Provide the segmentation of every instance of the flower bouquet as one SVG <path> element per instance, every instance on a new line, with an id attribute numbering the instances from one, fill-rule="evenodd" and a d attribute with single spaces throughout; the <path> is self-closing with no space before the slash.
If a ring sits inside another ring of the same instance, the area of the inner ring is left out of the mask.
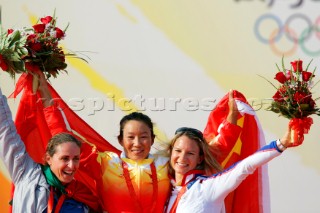
<path id="1" fill-rule="evenodd" d="M 271 105 L 266 109 L 274 112 L 279 114 L 279 115 L 290 119 L 289 125 L 292 130 L 292 134 L 291 138 L 292 146 L 296 146 L 301 144 L 304 139 L 304 134 L 308 133 L 309 129 L 313 122 L 312 118 L 308 116 L 313 114 L 320 115 L 320 112 L 316 105 L 315 101 L 317 100 L 312 97 L 312 89 L 319 81 L 315 83 L 313 81 L 316 68 L 311 72 L 307 71 L 312 61 L 312 59 L 304 70 L 303 67 L 303 60 L 298 60 L 291 62 L 291 68 L 287 69 L 284 65 L 284 61 L 282 58 L 282 69 L 276 64 L 278 71 L 274 78 L 281 84 L 277 87 L 275 86 L 269 81 L 276 89 L 276 93 L 273 95 Z"/>
<path id="2" fill-rule="evenodd" d="M 53 77 L 57 77 L 60 71 L 66 71 L 67 64 L 65 62 L 65 57 L 68 56 L 80 58 L 73 53 L 65 53 L 59 45 L 59 41 L 63 39 L 68 26 L 63 30 L 57 27 L 56 26 L 56 17 L 47 16 L 42 18 L 34 25 L 30 28 L 14 29 L 9 29 L 5 32 L 1 32 L 0 39 L 0 67 L 2 70 L 7 72 L 14 78 L 16 74 L 27 73 L 31 73 L 37 71 L 42 71 L 47 78 Z"/>

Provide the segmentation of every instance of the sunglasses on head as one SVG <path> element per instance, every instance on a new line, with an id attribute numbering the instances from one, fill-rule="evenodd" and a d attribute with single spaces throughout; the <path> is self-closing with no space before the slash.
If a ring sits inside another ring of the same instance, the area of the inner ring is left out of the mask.
<path id="1" fill-rule="evenodd" d="M 188 132 L 193 134 L 197 137 L 201 139 L 203 139 L 203 133 L 199 130 L 194 128 L 186 127 L 180 127 L 182 128 L 178 128 L 175 132 L 175 135 L 181 133 L 183 133 Z"/>

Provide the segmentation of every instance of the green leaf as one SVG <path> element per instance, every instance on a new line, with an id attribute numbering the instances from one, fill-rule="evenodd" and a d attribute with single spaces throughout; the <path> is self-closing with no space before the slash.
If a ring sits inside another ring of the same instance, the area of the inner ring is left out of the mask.
<path id="1" fill-rule="evenodd" d="M 257 75 L 260 77 L 264 79 L 268 82 L 277 90 L 278 88 L 270 81 L 264 77 L 260 75 Z M 83 60 L 85 61 L 84 58 Z"/>
<path id="2" fill-rule="evenodd" d="M 17 52 L 13 52 L 11 56 L 11 60 L 14 61 L 20 61 L 21 60 L 20 56 Z"/>
<path id="3" fill-rule="evenodd" d="M 314 59 L 311 59 L 306 68 L 306 72 L 307 71 L 310 65 L 313 60 Z"/>
<path id="4" fill-rule="evenodd" d="M 276 66 L 279 72 L 281 71 L 277 63 L 276 62 Z M 284 72 L 284 71 L 283 70 L 283 72 Z"/>
<path id="5" fill-rule="evenodd" d="M 25 71 L 25 66 L 24 62 L 20 60 L 21 61 L 14 61 L 13 64 L 17 70 L 18 71 Z"/>
<path id="6" fill-rule="evenodd" d="M 24 47 L 20 49 L 22 54 L 22 56 L 27 56 L 28 54 L 28 50 Z"/>
<path id="7" fill-rule="evenodd" d="M 282 56 L 282 68 L 285 73 L 285 71 L 286 69 L 284 63 L 284 56 Z"/>
<path id="8" fill-rule="evenodd" d="M 11 33 L 8 37 L 8 42 L 10 47 L 14 42 L 15 42 L 19 40 L 21 37 L 20 32 L 17 30 L 15 30 L 15 31 Z"/>

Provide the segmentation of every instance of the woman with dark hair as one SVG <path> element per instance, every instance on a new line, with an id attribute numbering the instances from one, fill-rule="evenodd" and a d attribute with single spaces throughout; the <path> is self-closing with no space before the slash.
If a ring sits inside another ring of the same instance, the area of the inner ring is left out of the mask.
<path id="1" fill-rule="evenodd" d="M 74 176 L 79 166 L 81 142 L 71 135 L 67 133 L 58 134 L 51 138 L 47 146 L 45 157 L 45 165 L 37 164 L 28 154 L 24 144 L 21 140 L 16 130 L 8 104 L 0 89 L 0 157 L 8 170 L 15 187 L 12 208 L 12 212 L 37 212 L 41 213 L 48 212 L 73 212 L 82 213 L 89 212 L 90 209 L 98 211 L 99 207 L 98 199 L 89 193 L 92 192 L 84 185 L 78 181 L 74 180 Z"/>
<path id="2" fill-rule="evenodd" d="M 153 130 L 153 124 L 148 116 L 142 113 L 134 112 L 123 117 L 120 122 L 120 133 L 118 137 L 119 142 L 123 148 L 123 152 L 119 156 L 115 153 L 109 152 L 98 153 L 98 158 L 101 168 L 101 185 L 102 185 L 100 193 L 102 197 L 105 209 L 108 212 L 142 212 L 140 213 L 162 212 L 170 189 L 170 184 L 167 172 L 168 161 L 168 157 L 156 156 L 150 154 L 151 147 L 154 142 L 155 136 Z"/>
<path id="3" fill-rule="evenodd" d="M 173 177 L 172 181 L 173 189 L 165 211 L 171 213 L 178 212 L 189 213 L 199 212 L 203 213 L 208 212 L 216 212 L 218 213 L 225 212 L 224 204 L 224 200 L 227 195 L 239 186 L 242 181 L 249 175 L 253 173 L 256 169 L 281 154 L 290 144 L 290 130 L 288 130 L 281 140 L 274 141 L 258 150 L 257 152 L 225 170 L 221 171 L 221 167 L 217 162 L 210 154 L 208 144 L 199 130 L 192 128 L 183 127 L 177 130 L 174 137 L 171 142 L 170 149 L 170 159 L 169 174 Z"/>

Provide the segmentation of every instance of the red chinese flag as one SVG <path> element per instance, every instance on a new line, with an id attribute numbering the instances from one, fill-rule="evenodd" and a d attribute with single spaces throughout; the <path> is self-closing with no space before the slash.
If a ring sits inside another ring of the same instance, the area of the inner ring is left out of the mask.
<path id="1" fill-rule="evenodd" d="M 254 110 L 247 101 L 244 95 L 239 92 L 234 90 L 233 96 L 236 100 L 237 106 L 242 116 L 239 116 L 237 123 L 238 126 L 243 127 L 239 137 L 235 142 L 231 140 L 224 143 L 222 143 L 218 140 L 218 147 L 222 154 L 224 155 L 217 158 L 223 167 L 227 168 L 231 165 L 243 159 L 257 151 L 261 146 L 265 145 L 264 135 L 258 119 Z M 252 175 L 248 176 L 233 192 L 229 194 L 225 200 L 226 209 L 227 213 L 266 213 L 270 212 L 270 201 L 268 175 L 266 166 L 263 166 L 255 171 Z M 215 109 L 210 113 L 207 124 L 204 131 L 204 136 L 210 141 L 219 135 L 219 126 L 227 117 L 229 108 L 228 103 L 229 94 L 226 94 L 217 105 Z"/>

